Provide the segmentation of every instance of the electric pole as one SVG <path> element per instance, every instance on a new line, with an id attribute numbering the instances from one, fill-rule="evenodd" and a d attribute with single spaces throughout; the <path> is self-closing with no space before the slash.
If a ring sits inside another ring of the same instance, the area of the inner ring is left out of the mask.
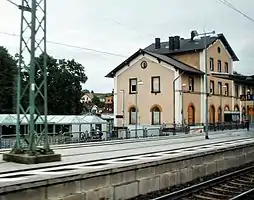
<path id="1" fill-rule="evenodd" d="M 55 154 L 50 148 L 48 139 L 47 106 L 47 65 L 46 32 L 47 32 L 46 25 L 46 0 L 20 0 L 22 1 L 21 5 L 17 5 L 21 12 L 20 46 L 17 79 L 17 106 L 16 142 L 14 147 L 11 152 L 3 155 L 4 161 L 9 161 L 29 164 L 56 161 L 61 161 L 61 155 Z M 28 134 L 21 134 L 21 122 L 24 120 L 29 122 Z M 28 80 L 23 80 L 24 78 L 23 74 L 25 71 L 28 75 Z M 25 59 L 29 60 L 29 64 L 27 66 L 26 63 Z M 29 97 L 29 104 L 26 103 L 27 97 Z M 42 127 L 38 130 L 39 122 Z M 36 79 L 39 73 L 40 78 Z M 40 62 L 38 62 L 38 57 L 40 57 Z M 44 147 L 39 148 L 39 145 Z"/>

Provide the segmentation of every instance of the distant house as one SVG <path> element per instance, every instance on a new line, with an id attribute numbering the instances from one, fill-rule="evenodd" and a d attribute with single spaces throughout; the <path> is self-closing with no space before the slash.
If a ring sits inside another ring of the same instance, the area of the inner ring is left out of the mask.
<path id="1" fill-rule="evenodd" d="M 105 102 L 105 106 L 104 113 L 113 113 L 114 111 L 113 94 L 112 96 L 112 94 L 107 96 L 106 97 Z"/>
<path id="2" fill-rule="evenodd" d="M 85 103 L 91 103 L 93 98 L 93 94 L 89 93 L 87 93 L 82 96 L 80 101 L 82 101 L 80 102 L 84 104 Z"/>
<path id="3" fill-rule="evenodd" d="M 113 113 L 114 109 L 113 108 L 113 93 L 96 93 L 92 92 L 90 93 L 86 93 L 82 96 L 81 100 L 80 100 L 84 107 L 84 112 L 100 113 Z M 103 106 L 94 105 L 93 100 L 93 99 L 95 96 L 98 97 Z"/>

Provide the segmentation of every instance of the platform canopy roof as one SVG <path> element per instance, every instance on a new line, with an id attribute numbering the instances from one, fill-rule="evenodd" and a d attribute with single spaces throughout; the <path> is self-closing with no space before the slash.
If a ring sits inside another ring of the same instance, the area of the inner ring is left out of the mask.
<path id="1" fill-rule="evenodd" d="M 107 121 L 102 119 L 99 117 L 95 115 L 86 115 L 82 118 L 87 121 L 88 121 L 88 124 L 107 124 Z"/>
<path id="2" fill-rule="evenodd" d="M 0 125 L 15 125 L 16 123 L 16 118 L 11 115 L 7 114 L 0 114 Z"/>
<path id="3" fill-rule="evenodd" d="M 48 124 L 60 125 L 83 124 L 105 124 L 108 122 L 95 115 L 48 115 L 47 118 Z M 15 114 L 0 114 L 0 125 L 16 125 L 17 121 L 17 115 Z M 25 117 L 24 115 L 20 115 L 20 118 L 21 124 L 25 125 L 28 124 L 29 120 L 30 120 L 30 116 L 28 115 Z M 44 116 L 40 116 L 36 121 L 36 124 L 43 124 L 44 122 Z M 35 117 L 36 119 L 36 114 Z"/>

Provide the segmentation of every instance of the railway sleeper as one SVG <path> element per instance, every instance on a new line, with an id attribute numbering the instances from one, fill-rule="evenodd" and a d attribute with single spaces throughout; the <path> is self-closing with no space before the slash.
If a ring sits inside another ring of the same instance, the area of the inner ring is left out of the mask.
<path id="1" fill-rule="evenodd" d="M 216 197 L 220 198 L 218 199 L 230 197 L 230 195 L 219 192 L 221 193 L 218 193 L 213 191 L 207 190 L 208 191 L 203 191 L 203 193 Z"/>

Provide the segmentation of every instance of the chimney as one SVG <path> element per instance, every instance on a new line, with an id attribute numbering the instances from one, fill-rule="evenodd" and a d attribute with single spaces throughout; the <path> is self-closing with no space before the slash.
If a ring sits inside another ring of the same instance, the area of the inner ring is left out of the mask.
<path id="1" fill-rule="evenodd" d="M 191 40 L 194 40 L 194 37 L 198 35 L 197 31 L 196 30 L 192 30 L 194 31 L 191 31 Z"/>
<path id="2" fill-rule="evenodd" d="M 174 48 L 176 49 L 180 49 L 180 36 L 175 36 L 174 39 Z"/>
<path id="3" fill-rule="evenodd" d="M 169 37 L 169 50 L 174 50 L 174 37 Z"/>
<path id="4" fill-rule="evenodd" d="M 160 49 L 161 47 L 160 38 L 155 38 L 155 49 Z"/>

